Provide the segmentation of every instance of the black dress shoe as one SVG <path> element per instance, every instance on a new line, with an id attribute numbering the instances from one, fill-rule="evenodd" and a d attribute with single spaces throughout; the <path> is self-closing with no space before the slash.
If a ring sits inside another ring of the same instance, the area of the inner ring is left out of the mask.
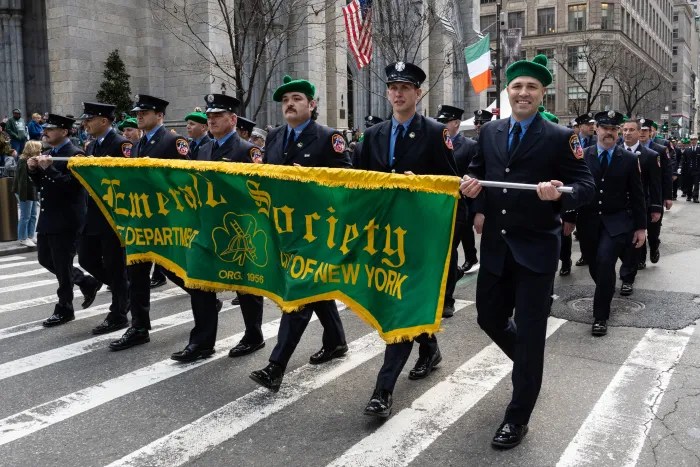
<path id="1" fill-rule="evenodd" d="M 341 344 L 334 349 L 330 350 L 323 348 L 311 356 L 310 355 L 309 362 L 312 364 L 321 364 L 332 360 L 333 359 L 338 358 L 346 354 L 348 350 L 348 346 L 345 344 Z"/>
<path id="2" fill-rule="evenodd" d="M 240 305 L 240 301 L 238 297 L 236 296 L 231 300 L 231 304 L 235 306 Z"/>
<path id="3" fill-rule="evenodd" d="M 128 326 L 128 321 L 118 322 L 111 322 L 106 318 L 102 323 L 95 327 L 91 331 L 93 335 L 99 335 L 109 333 L 117 330 L 122 329 Z"/>
<path id="4" fill-rule="evenodd" d="M 465 274 L 469 272 L 477 263 L 478 265 L 478 260 L 474 259 L 474 260 L 465 261 L 465 262 L 462 266 L 462 270 Z"/>
<path id="5" fill-rule="evenodd" d="M 219 299 L 217 299 L 216 304 L 216 312 L 218 313 L 222 310 L 223 304 L 223 302 Z"/>
<path id="6" fill-rule="evenodd" d="M 375 416 L 381 418 L 387 418 L 390 416 L 392 409 L 392 393 L 385 390 L 375 390 L 364 410 L 364 414 L 370 416 Z"/>
<path id="7" fill-rule="evenodd" d="M 583 256 L 576 261 L 575 265 L 578 266 L 584 266 L 588 265 L 588 263 Z"/>
<path id="8" fill-rule="evenodd" d="M 639 262 L 637 265 L 637 269 L 640 270 L 642 270 L 646 268 L 646 262 Z"/>
<path id="9" fill-rule="evenodd" d="M 138 329 L 131 327 L 129 327 L 122 337 L 119 339 L 110 343 L 109 348 L 114 351 L 120 351 L 138 345 L 150 342 L 148 330 L 144 329 Z"/>
<path id="10" fill-rule="evenodd" d="M 492 440 L 492 446 L 503 449 L 510 449 L 520 444 L 528 431 L 528 426 L 509 423 L 503 423 L 496 432 Z"/>
<path id="11" fill-rule="evenodd" d="M 155 278 L 157 279 L 151 279 L 150 284 L 150 288 L 152 289 L 160 287 L 166 284 L 167 280 L 166 278 L 159 278 L 161 279 Z"/>
<path id="12" fill-rule="evenodd" d="M 660 253 L 659 249 L 655 249 L 650 251 L 650 259 L 653 264 L 659 263 L 658 262 L 660 258 Z"/>
<path id="13" fill-rule="evenodd" d="M 257 344 L 251 344 L 245 343 L 241 341 L 229 351 L 229 357 L 233 358 L 238 357 L 245 356 L 265 347 L 265 340 Z"/>
<path id="14" fill-rule="evenodd" d="M 75 315 L 62 315 L 55 312 L 52 316 L 45 320 L 42 324 L 45 327 L 52 327 L 64 324 L 71 321 L 75 319 Z"/>
<path id="15" fill-rule="evenodd" d="M 440 363 L 442 359 L 441 354 L 438 348 L 432 355 L 428 356 L 419 356 L 419 357 L 413 369 L 409 373 L 409 379 L 413 380 L 422 379 L 428 376 L 436 366 Z"/>
<path id="16" fill-rule="evenodd" d="M 455 312 L 455 308 L 454 305 L 445 305 L 443 308 L 442 314 L 442 318 L 449 318 L 453 317 Z"/>
<path id="17" fill-rule="evenodd" d="M 271 362 L 264 369 L 251 372 L 250 378 L 259 384 L 275 392 L 278 392 L 282 382 L 284 374 L 284 369 L 278 364 Z"/>
<path id="18" fill-rule="evenodd" d="M 572 262 L 570 260 L 567 262 L 562 261 L 562 265 L 560 270 L 559 273 L 560 276 L 566 276 L 570 275 L 571 271 Z"/>
<path id="19" fill-rule="evenodd" d="M 192 362 L 201 359 L 207 358 L 214 354 L 215 352 L 213 348 L 202 348 L 196 344 L 190 344 L 181 351 L 173 353 L 171 356 L 171 359 L 176 361 L 183 362 Z"/>
<path id="20" fill-rule="evenodd" d="M 85 309 L 92 305 L 95 299 L 98 292 L 103 284 L 95 279 L 92 280 L 90 284 L 80 288 L 84 299 L 81 305 L 83 309 Z"/>
<path id="21" fill-rule="evenodd" d="M 622 296 L 629 296 L 633 294 L 633 285 L 634 284 L 630 283 L 623 282 L 621 287 L 620 294 Z"/>
<path id="22" fill-rule="evenodd" d="M 605 320 L 595 320 L 592 326 L 592 335 L 595 336 L 605 336 L 607 333 L 607 321 Z"/>
<path id="23" fill-rule="evenodd" d="M 696 203 L 700 203 L 700 199 L 693 199 L 693 202 Z"/>

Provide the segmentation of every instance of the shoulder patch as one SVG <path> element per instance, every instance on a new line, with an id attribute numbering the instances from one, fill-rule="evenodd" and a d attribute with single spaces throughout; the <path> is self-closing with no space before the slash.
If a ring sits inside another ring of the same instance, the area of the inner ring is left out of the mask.
<path id="1" fill-rule="evenodd" d="M 450 137 L 447 129 L 443 129 L 443 141 L 445 145 L 449 150 L 453 150 L 454 149 L 452 141 Z"/>
<path id="2" fill-rule="evenodd" d="M 583 149 L 580 143 L 578 136 L 574 134 L 572 134 L 569 140 L 569 145 L 573 155 L 577 159 L 582 159 L 584 156 Z"/>
<path id="3" fill-rule="evenodd" d="M 263 154 L 260 148 L 256 147 L 254 147 L 249 150 L 249 155 L 252 162 L 257 164 L 258 163 L 262 163 L 263 161 Z"/>
<path id="4" fill-rule="evenodd" d="M 189 145 L 186 139 L 182 138 L 177 138 L 176 141 L 176 148 L 178 153 L 183 156 L 187 156 L 189 152 Z"/>
<path id="5" fill-rule="evenodd" d="M 133 144 L 130 142 L 125 142 L 121 144 L 121 152 L 123 157 L 127 157 L 127 158 L 131 157 L 131 153 Z"/>
<path id="6" fill-rule="evenodd" d="M 345 140 L 343 136 L 338 134 L 333 134 L 331 139 L 333 150 L 337 153 L 343 153 L 345 150 L 346 145 L 345 144 Z"/>

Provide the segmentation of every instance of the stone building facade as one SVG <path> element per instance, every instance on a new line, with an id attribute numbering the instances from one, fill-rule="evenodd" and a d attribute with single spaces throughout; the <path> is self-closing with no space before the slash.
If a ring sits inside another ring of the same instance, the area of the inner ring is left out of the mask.
<path id="1" fill-rule="evenodd" d="M 698 89 L 698 59 L 699 49 L 698 45 L 699 31 L 699 26 L 695 10 L 686 0 L 674 0 L 672 23 L 673 30 L 672 37 L 672 60 L 671 72 L 673 73 L 672 96 L 669 112 L 671 129 L 680 135 L 685 136 L 698 131 L 698 114 L 697 109 Z"/>
<path id="2" fill-rule="evenodd" d="M 635 109 L 635 113 L 642 113 L 653 119 L 659 119 L 664 109 L 664 102 L 670 104 L 670 92 L 673 76 L 671 72 L 672 56 L 672 22 L 673 0 L 611 0 L 607 1 L 561 0 L 502 0 L 501 5 L 506 27 L 519 27 L 523 29 L 522 46 L 522 57 L 531 58 L 542 52 L 550 58 L 550 67 L 554 76 L 554 82 L 548 89 L 544 104 L 548 111 L 554 112 L 564 122 L 574 117 L 586 90 L 566 73 L 565 67 L 574 72 L 578 81 L 590 83 L 593 75 L 590 68 L 581 57 L 581 48 L 588 44 L 607 44 L 618 57 L 636 61 L 657 71 L 662 80 L 662 92 L 655 103 Z M 600 94 L 592 110 L 617 109 L 624 110 L 620 97 L 619 88 L 613 79 L 607 79 L 602 85 Z M 481 27 L 490 31 L 495 38 L 497 0 L 480 0 Z M 494 85 L 482 103 L 491 102 L 496 90 Z"/>
<path id="3" fill-rule="evenodd" d="M 20 107 L 25 113 L 50 111 L 61 114 L 79 115 L 82 101 L 93 101 L 103 79 L 104 62 L 111 51 L 118 48 L 129 73 L 132 94 L 144 93 L 163 97 L 171 102 L 165 119 L 177 123 L 196 106 L 203 106 L 203 95 L 220 92 L 234 93 L 234 84 L 219 78 L 209 65 L 204 64 L 178 33 L 165 29 L 152 2 L 136 0 L 0 0 L 0 116 L 9 113 L 13 107 Z M 280 84 L 284 74 L 308 78 L 315 83 L 319 100 L 319 121 L 338 128 L 359 127 L 368 113 L 387 116 L 390 109 L 386 101 L 383 68 L 388 60 L 376 48 L 371 70 L 357 70 L 346 46 L 345 31 L 341 10 L 347 0 L 309 0 L 308 11 L 294 11 L 301 18 L 313 17 L 314 21 L 281 38 L 287 51 L 300 50 L 300 53 L 289 53 L 281 65 L 275 68 L 268 84 L 261 80 L 252 88 L 252 102 L 263 102 L 256 119 L 260 125 L 282 123 L 280 105 L 271 101 L 272 90 Z M 470 93 L 462 49 L 468 43 L 474 41 L 474 15 L 478 16 L 478 0 L 423 0 L 424 4 L 434 6 L 448 13 L 421 46 L 417 61 L 430 76 L 424 87 L 428 92 L 421 105 L 422 113 L 433 115 L 438 104 L 447 103 L 472 107 L 478 102 Z M 228 37 L 213 28 L 200 25 L 197 32 L 212 49 L 226 53 Z M 205 21 L 216 19 L 216 3 L 211 0 L 191 1 Z"/>

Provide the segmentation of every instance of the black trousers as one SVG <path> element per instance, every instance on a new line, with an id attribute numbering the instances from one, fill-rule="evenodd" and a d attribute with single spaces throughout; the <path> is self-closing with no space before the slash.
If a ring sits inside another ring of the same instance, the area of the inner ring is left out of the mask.
<path id="1" fill-rule="evenodd" d="M 129 290 L 129 299 L 131 312 L 132 322 L 131 326 L 138 329 L 151 329 L 150 320 L 150 274 L 152 262 L 144 262 L 142 263 L 137 263 L 127 266 L 127 274 L 130 285 Z"/>
<path id="2" fill-rule="evenodd" d="M 81 270 L 73 266 L 73 262 L 76 252 L 77 233 L 48 234 L 37 233 L 38 261 L 40 265 L 56 276 L 58 283 L 57 295 L 59 300 L 55 307 L 54 313 L 64 316 L 70 316 L 74 314 L 73 301 L 74 296 L 73 291 L 74 283 L 81 288 L 94 284 L 95 279 L 90 276 L 86 276 Z"/>
<path id="3" fill-rule="evenodd" d="M 461 232 L 467 228 L 467 227 L 463 222 L 455 222 L 455 231 L 453 235 L 452 248 L 451 250 L 450 261 L 444 299 L 444 306 L 454 306 L 455 300 L 453 297 L 457 282 L 461 276 L 458 269 L 458 244 L 459 246 Z"/>
<path id="4" fill-rule="evenodd" d="M 582 251 L 589 263 L 589 272 L 596 285 L 593 304 L 594 318 L 598 320 L 609 320 L 611 301 L 615 293 L 616 279 L 615 268 L 618 258 L 623 256 L 628 245 L 632 243 L 633 231 L 612 237 L 602 223 L 597 232 L 588 232 L 580 238 Z"/>
<path id="5" fill-rule="evenodd" d="M 210 292 L 189 288 L 184 286 L 184 281 L 171 271 L 161 268 L 161 270 L 167 278 L 187 292 L 190 296 L 191 303 L 194 320 L 194 328 L 190 331 L 189 345 L 197 345 L 203 348 L 214 348 L 218 325 L 218 313 L 216 309 L 217 299 L 215 292 Z"/>
<path id="6" fill-rule="evenodd" d="M 125 251 L 121 246 L 117 235 L 113 232 L 107 232 L 97 235 L 82 235 L 78 248 L 79 265 L 83 268 L 100 282 L 111 286 L 112 302 L 106 319 L 113 323 L 123 323 L 128 321 L 127 315 L 129 308 L 129 285 L 126 272 Z"/>
<path id="7" fill-rule="evenodd" d="M 572 238 L 573 234 L 568 236 L 565 236 L 562 231 L 561 238 L 561 245 L 560 254 L 559 258 L 562 263 L 566 263 L 571 264 L 571 259 L 573 239 Z"/>
<path id="8" fill-rule="evenodd" d="M 392 344 L 388 344 L 385 350 L 384 361 L 377 378 L 376 386 L 376 390 L 385 390 L 390 392 L 394 391 L 395 384 L 409 357 L 413 347 L 413 341 Z M 419 356 L 428 356 L 438 350 L 438 344 L 435 335 L 422 334 L 414 339 L 419 343 Z"/>
<path id="9" fill-rule="evenodd" d="M 462 246 L 465 256 L 465 260 L 468 262 L 476 262 L 477 258 L 477 252 L 475 244 L 475 233 L 473 228 L 475 212 L 471 209 L 468 208 L 466 223 L 459 232 L 458 241 Z"/>
<path id="10" fill-rule="evenodd" d="M 322 343 L 324 349 L 333 349 L 340 345 L 347 344 L 342 323 L 336 305 L 333 300 L 315 302 L 307 305 L 300 310 L 295 312 L 282 314 L 277 343 L 272 352 L 269 361 L 280 365 L 285 369 L 310 320 L 314 311 L 324 328 L 323 332 Z"/>
<path id="11" fill-rule="evenodd" d="M 688 193 L 692 192 L 692 196 L 693 200 L 697 200 L 700 199 L 700 173 L 696 172 L 696 173 L 691 174 L 691 191 Z"/>
<path id="12" fill-rule="evenodd" d="M 166 278 L 165 269 L 161 266 L 155 263 L 151 277 L 152 280 L 163 280 Z"/>
<path id="13" fill-rule="evenodd" d="M 261 327 L 263 318 L 263 297 L 255 295 L 239 293 L 237 291 L 241 311 L 245 326 L 245 332 L 241 342 L 250 345 L 255 345 L 263 342 L 264 338 Z"/>
<path id="14" fill-rule="evenodd" d="M 647 217 L 647 239 L 638 254 L 639 262 L 646 262 L 647 254 L 647 247 L 651 250 L 657 250 L 660 245 L 660 235 L 663 218 L 663 212 L 661 212 L 661 216 L 658 222 L 654 223 L 651 222 L 651 212 L 648 210 Z"/>
<path id="15" fill-rule="evenodd" d="M 512 375 L 513 393 L 512 399 L 506 410 L 504 423 L 527 424 L 539 394 L 542 383 L 543 367 L 547 320 L 550 311 L 551 295 L 554 279 L 554 272 L 545 274 L 536 273 L 518 264 L 509 250 L 501 276 L 497 275 L 482 267 L 479 271 L 476 292 L 476 303 L 479 325 L 514 363 Z"/>

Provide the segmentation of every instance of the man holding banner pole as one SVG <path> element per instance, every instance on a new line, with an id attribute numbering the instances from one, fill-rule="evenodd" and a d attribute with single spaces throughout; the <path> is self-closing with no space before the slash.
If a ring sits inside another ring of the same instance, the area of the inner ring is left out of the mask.
<path id="1" fill-rule="evenodd" d="M 358 169 L 407 174 L 457 175 L 457 168 L 453 154 L 452 142 L 446 126 L 417 114 L 416 110 L 422 91 L 420 87 L 426 77 L 422 69 L 412 63 L 398 62 L 386 67 L 387 83 L 387 97 L 392 107 L 392 118 L 368 129 L 365 133 L 363 149 L 358 162 Z M 391 416 L 392 395 L 397 380 L 410 355 L 413 345 L 413 339 L 403 342 L 386 345 L 384 362 L 379 372 L 374 391 L 365 409 L 364 414 L 384 418 Z M 442 359 L 435 335 L 421 334 L 415 339 L 420 344 L 418 361 L 409 374 L 410 379 L 426 378 Z M 457 267 L 456 246 L 453 241 L 453 253 L 450 260 L 446 294 L 451 300 L 456 281 Z M 456 211 L 465 217 L 464 209 Z"/>
<path id="2" fill-rule="evenodd" d="M 289 76 L 285 76 L 282 85 L 274 91 L 273 100 L 281 103 L 283 116 L 287 124 L 271 130 L 268 134 L 265 145 L 265 162 L 271 164 L 316 167 L 351 168 L 351 162 L 346 152 L 345 139 L 340 132 L 316 123 L 317 110 L 316 91 L 315 86 L 307 80 L 299 79 L 294 80 Z M 280 387 L 287 364 L 300 340 L 314 311 L 323 326 L 323 347 L 309 358 L 310 364 L 321 364 L 344 355 L 348 349 L 344 331 L 335 301 L 331 300 L 323 300 L 306 305 L 296 312 L 283 313 L 278 334 L 278 341 L 270 356 L 268 365 L 264 368 L 251 373 L 249 377 L 259 384 L 276 392 Z"/>
<path id="3" fill-rule="evenodd" d="M 511 118 L 487 123 L 481 129 L 478 151 L 460 185 L 463 194 L 474 199 L 476 233 L 482 233 L 480 267 L 477 281 L 476 302 L 479 325 L 514 362 L 512 375 L 513 395 L 502 422 L 492 440 L 493 447 L 506 449 L 519 445 L 528 430 L 528 423 L 541 387 L 547 324 L 551 301 L 551 292 L 559 258 L 561 222 L 559 213 L 587 204 L 593 199 L 595 187 L 593 178 L 583 159 L 583 152 L 579 140 L 571 130 L 544 120 L 538 113 L 546 88 L 553 81 L 544 55 L 538 55 L 531 61 L 523 60 L 513 63 L 506 71 L 508 97 L 512 108 Z M 536 191 L 521 191 L 503 187 L 482 187 L 480 180 L 537 184 Z M 562 195 L 558 188 L 565 184 L 573 189 L 571 194 Z"/>

